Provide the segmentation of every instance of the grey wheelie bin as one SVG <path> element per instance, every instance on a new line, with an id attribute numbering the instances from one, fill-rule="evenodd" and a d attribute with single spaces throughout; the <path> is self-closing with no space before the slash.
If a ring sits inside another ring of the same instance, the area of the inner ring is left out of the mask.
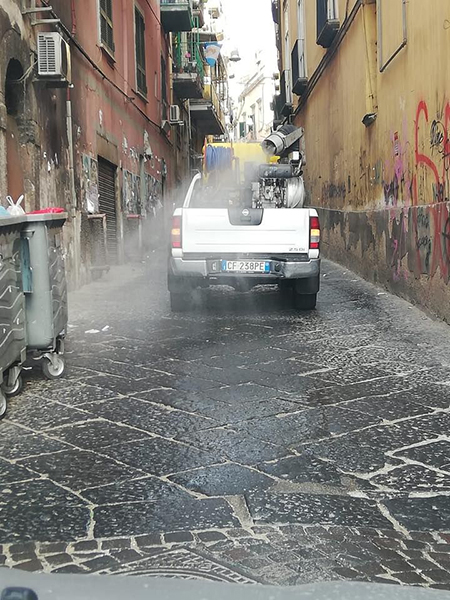
<path id="1" fill-rule="evenodd" d="M 21 233 L 24 223 L 24 217 L 0 217 L 0 378 L 0 417 L 6 413 L 6 396 L 12 396 L 20 392 L 22 386 L 21 367 L 26 358 L 25 302 L 22 284 L 21 267 Z"/>
<path id="2" fill-rule="evenodd" d="M 27 349 L 32 358 L 43 361 L 42 368 L 46 378 L 55 379 L 62 376 L 65 369 L 64 356 L 64 340 L 68 322 L 67 289 L 64 260 L 64 250 L 62 240 L 62 229 L 67 217 L 65 213 L 45 214 L 26 215 L 22 231 L 24 280 L 26 311 Z"/>

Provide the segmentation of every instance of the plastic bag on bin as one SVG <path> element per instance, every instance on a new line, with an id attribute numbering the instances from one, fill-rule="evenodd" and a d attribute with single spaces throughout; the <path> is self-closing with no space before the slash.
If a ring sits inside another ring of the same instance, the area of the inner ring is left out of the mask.
<path id="1" fill-rule="evenodd" d="M 6 209 L 10 216 L 20 216 L 25 214 L 25 212 L 21 205 L 22 202 L 24 198 L 24 195 L 21 195 L 15 203 L 11 196 L 7 196 L 7 200 L 9 204 L 9 205 Z"/>

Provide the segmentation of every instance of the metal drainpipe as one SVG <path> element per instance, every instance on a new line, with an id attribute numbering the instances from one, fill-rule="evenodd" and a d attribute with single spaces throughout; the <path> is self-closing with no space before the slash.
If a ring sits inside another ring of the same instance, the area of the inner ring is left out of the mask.
<path id="1" fill-rule="evenodd" d="M 192 125 L 191 116 L 190 105 L 190 101 L 188 98 L 187 103 L 188 125 L 188 177 L 190 177 L 192 168 L 191 155 L 192 133 Z"/>
<path id="2" fill-rule="evenodd" d="M 71 198 L 71 206 L 70 215 L 72 219 L 73 227 L 74 271 L 75 269 L 75 287 L 79 287 L 80 273 L 80 246 L 77 223 L 77 201 L 75 185 L 74 160 L 73 141 L 73 132 L 72 109 L 70 94 L 70 87 L 67 91 L 66 108 L 66 123 L 68 144 L 69 174 Z"/>

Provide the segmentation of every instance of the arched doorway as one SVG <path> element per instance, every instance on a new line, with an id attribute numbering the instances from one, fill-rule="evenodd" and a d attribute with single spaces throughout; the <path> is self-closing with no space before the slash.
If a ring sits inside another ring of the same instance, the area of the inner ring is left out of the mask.
<path id="1" fill-rule="evenodd" d="M 8 193 L 15 201 L 24 191 L 23 162 L 20 149 L 20 136 L 19 125 L 21 117 L 23 113 L 24 93 L 24 87 L 23 80 L 24 72 L 20 61 L 12 58 L 8 64 L 5 81 L 5 102 L 7 114 L 6 142 L 7 174 L 7 189 Z"/>

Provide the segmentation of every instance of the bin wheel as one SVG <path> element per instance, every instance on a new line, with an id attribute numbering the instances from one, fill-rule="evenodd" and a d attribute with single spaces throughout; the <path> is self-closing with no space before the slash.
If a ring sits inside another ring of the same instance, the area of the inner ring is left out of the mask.
<path id="1" fill-rule="evenodd" d="M 44 374 L 47 378 L 51 380 L 56 379 L 62 377 L 65 371 L 65 361 L 61 356 L 57 355 L 53 355 L 52 360 L 47 358 L 43 360 L 42 369 Z"/>
<path id="2" fill-rule="evenodd" d="M 7 377 L 5 377 L 2 386 L 2 391 L 6 396 L 11 397 L 17 396 L 22 391 L 23 387 L 23 380 L 21 375 L 19 375 L 15 382 L 12 386 L 8 385 L 7 381 Z"/>
<path id="3" fill-rule="evenodd" d="M 0 389 L 0 419 L 3 418 L 6 413 L 7 407 L 7 401 L 6 397 L 2 391 Z"/>

